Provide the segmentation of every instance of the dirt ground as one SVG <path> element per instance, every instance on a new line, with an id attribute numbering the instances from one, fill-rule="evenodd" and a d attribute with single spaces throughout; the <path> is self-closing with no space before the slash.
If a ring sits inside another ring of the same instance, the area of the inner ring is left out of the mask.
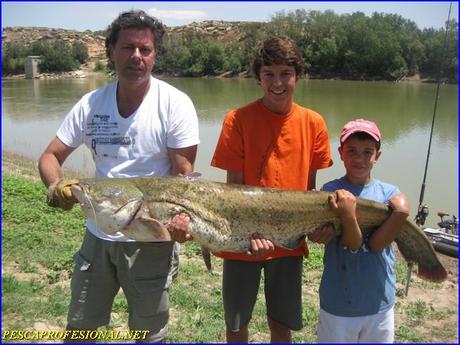
<path id="1" fill-rule="evenodd" d="M 452 328 L 457 329 L 456 337 L 449 339 L 444 339 L 440 342 L 453 343 L 458 343 L 458 297 L 459 293 L 458 286 L 458 258 L 454 258 L 440 253 L 437 253 L 440 260 L 448 273 L 447 279 L 441 283 L 427 283 L 416 276 L 416 272 L 412 272 L 410 283 L 407 296 L 402 295 L 397 297 L 397 306 L 395 309 L 395 323 L 397 328 L 399 324 L 411 324 L 410 315 L 408 315 L 409 306 L 418 304 L 426 306 L 429 312 L 426 320 L 418 325 L 415 321 L 412 331 L 427 336 L 427 339 L 437 339 L 438 337 L 432 333 L 445 329 Z M 405 291 L 405 285 L 398 283 L 397 289 L 402 292 Z M 439 313 L 444 313 L 448 314 L 441 317 L 436 317 Z M 425 326 L 430 325 L 430 327 Z"/>

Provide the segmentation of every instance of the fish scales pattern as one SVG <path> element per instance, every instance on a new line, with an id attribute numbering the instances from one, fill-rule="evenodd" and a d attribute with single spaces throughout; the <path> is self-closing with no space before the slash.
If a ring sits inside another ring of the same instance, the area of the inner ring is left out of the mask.
<path id="1" fill-rule="evenodd" d="M 149 178 L 81 180 L 74 192 L 81 203 L 88 217 L 103 218 L 95 221 L 99 224 L 108 224 L 106 229 L 100 229 L 112 234 L 115 229 L 115 224 L 128 224 L 130 237 L 136 240 L 156 240 L 147 236 L 136 238 L 136 220 L 139 215 L 133 214 L 134 205 L 142 204 L 141 208 L 158 224 L 166 224 L 172 216 L 185 211 L 190 217 L 192 235 L 195 240 L 211 251 L 225 251 L 244 252 L 248 250 L 250 235 L 256 232 L 280 246 L 290 247 L 300 238 L 310 233 L 323 224 L 333 223 L 339 234 L 341 230 L 339 217 L 329 208 L 328 199 L 331 193 L 290 191 L 239 185 L 230 185 L 221 183 L 175 177 L 149 177 Z M 419 267 L 418 274 L 423 278 L 434 281 L 442 281 L 448 276 L 438 259 L 430 242 L 421 229 L 414 222 L 407 220 L 395 241 L 401 253 L 408 261 L 417 262 Z M 387 206 L 375 202 L 357 198 L 357 219 L 364 236 L 384 222 L 391 212 Z M 109 220 L 110 215 L 114 218 L 122 218 L 117 222 Z M 127 205 L 131 206 L 126 212 L 122 212 Z M 111 206 L 112 211 L 107 211 L 107 206 Z M 123 227 L 117 230 L 123 232 Z"/>

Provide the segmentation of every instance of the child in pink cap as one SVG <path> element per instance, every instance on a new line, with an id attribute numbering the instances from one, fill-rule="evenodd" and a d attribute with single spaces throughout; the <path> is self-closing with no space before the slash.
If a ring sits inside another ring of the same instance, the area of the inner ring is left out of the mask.
<path id="1" fill-rule="evenodd" d="M 318 325 L 318 342 L 325 343 L 350 342 L 355 343 L 390 343 L 394 341 L 394 309 L 396 286 L 395 259 L 391 244 L 399 232 L 409 213 L 409 207 L 407 199 L 396 186 L 371 178 L 371 171 L 381 155 L 381 134 L 376 124 L 363 118 L 347 122 L 340 135 L 340 146 L 338 150 L 345 167 L 346 175 L 327 183 L 320 189 L 337 193 L 330 206 L 340 215 L 342 222 L 342 232 L 340 236 L 332 239 L 325 245 L 324 268 L 320 288 L 320 309 Z M 389 205 L 394 210 L 387 220 L 366 238 L 363 237 L 356 219 L 356 196 Z"/>

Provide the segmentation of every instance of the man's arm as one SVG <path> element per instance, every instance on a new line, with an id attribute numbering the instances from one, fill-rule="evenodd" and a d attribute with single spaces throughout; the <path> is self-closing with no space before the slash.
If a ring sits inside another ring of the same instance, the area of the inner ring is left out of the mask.
<path id="1" fill-rule="evenodd" d="M 61 178 L 61 167 L 66 159 L 75 149 L 71 147 L 64 144 L 59 138 L 55 137 L 50 143 L 41 156 L 39 160 L 38 166 L 40 175 L 43 182 L 47 187 L 56 182 Z"/>
<path id="2" fill-rule="evenodd" d="M 184 148 L 172 149 L 174 148 L 168 148 L 168 152 L 171 163 L 171 175 L 176 176 L 181 174 L 186 175 L 192 173 L 196 157 L 197 149 L 197 145 Z"/>
<path id="3" fill-rule="evenodd" d="M 50 143 L 41 156 L 39 160 L 38 166 L 41 178 L 43 182 L 48 188 L 48 193 L 47 202 L 49 206 L 61 208 L 65 210 L 70 210 L 77 201 L 73 196 L 70 188 L 72 184 L 78 183 L 77 179 L 63 180 L 61 179 L 62 171 L 61 167 L 66 159 L 75 149 L 64 144 L 59 138 L 55 137 Z"/>

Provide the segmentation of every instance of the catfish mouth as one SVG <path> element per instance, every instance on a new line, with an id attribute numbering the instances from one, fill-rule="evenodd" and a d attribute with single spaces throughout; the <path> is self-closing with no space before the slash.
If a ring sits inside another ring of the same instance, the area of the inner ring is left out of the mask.
<path id="1" fill-rule="evenodd" d="M 142 208 L 143 200 L 135 199 L 131 199 L 119 207 L 115 212 L 114 210 L 114 215 L 118 215 L 116 214 L 120 212 L 125 208 L 130 206 L 128 205 L 134 204 L 133 208 L 134 210 L 135 211 L 130 213 L 131 215 L 128 220 L 124 226 L 124 227 L 128 227 L 136 218 L 139 213 L 141 212 Z"/>
<path id="2" fill-rule="evenodd" d="M 71 184 L 72 195 L 77 199 L 81 206 L 82 206 L 87 202 L 89 201 L 87 194 L 83 187 L 78 184 L 73 184 L 72 186 Z"/>
<path id="3" fill-rule="evenodd" d="M 129 226 L 136 218 L 137 214 L 142 210 L 143 198 L 132 198 L 128 200 L 115 209 L 112 205 L 108 204 L 104 205 L 105 202 L 100 203 L 95 203 L 91 201 L 91 197 L 89 195 L 88 187 L 80 184 L 75 184 L 71 186 L 73 195 L 77 199 L 85 214 L 94 220 L 97 227 L 99 228 L 98 223 L 101 223 L 97 221 L 98 214 L 104 213 L 100 210 L 107 210 L 111 215 L 110 219 L 115 222 L 105 223 L 103 220 L 101 226 L 103 224 L 109 225 L 106 230 L 110 233 L 114 233 L 120 231 L 124 228 Z M 105 215 L 103 219 L 105 219 L 108 213 L 105 213 Z"/>
<path id="4" fill-rule="evenodd" d="M 89 197 L 88 198 L 87 188 L 79 184 L 75 184 L 71 186 L 71 188 L 73 196 L 77 199 L 82 209 L 87 215 L 89 218 L 89 213 L 92 213 L 93 219 L 97 220 L 96 219 L 96 211 Z"/>

